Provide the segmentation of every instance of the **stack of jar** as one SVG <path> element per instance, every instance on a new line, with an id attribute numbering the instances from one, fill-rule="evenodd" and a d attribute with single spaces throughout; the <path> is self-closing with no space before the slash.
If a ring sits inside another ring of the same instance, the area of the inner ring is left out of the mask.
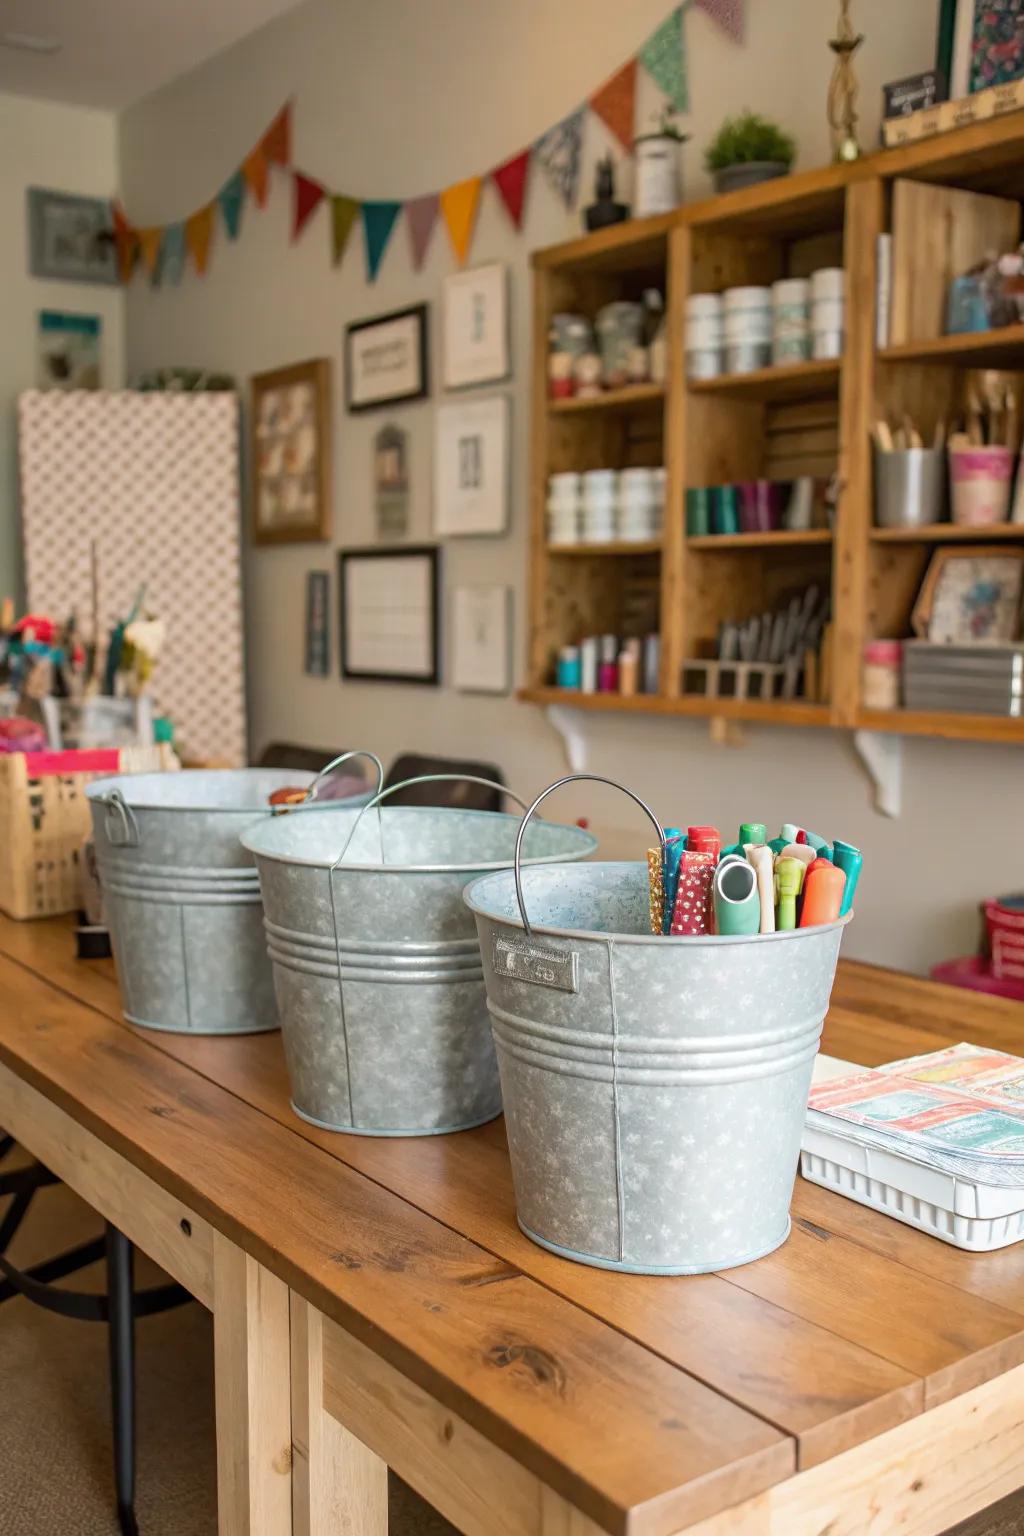
<path id="1" fill-rule="evenodd" d="M 842 268 L 823 268 L 812 273 L 810 283 L 812 354 L 814 359 L 825 360 L 842 357 L 845 322 L 844 273 Z"/>
<path id="2" fill-rule="evenodd" d="M 782 279 L 770 287 L 748 285 L 727 289 L 723 294 L 701 293 L 686 298 L 686 376 L 695 380 L 715 378 L 723 372 L 734 374 L 750 373 L 769 365 L 798 363 L 809 358 L 828 359 L 841 357 L 844 333 L 844 275 L 841 267 L 816 270 L 809 278 Z"/>
<path id="3" fill-rule="evenodd" d="M 655 538 L 662 528 L 665 496 L 665 468 L 634 467 L 619 472 L 609 469 L 594 469 L 581 474 L 572 471 L 556 473 L 549 477 L 547 506 L 549 542 L 555 545 L 582 543 L 641 542 Z"/>
<path id="4" fill-rule="evenodd" d="M 742 286 L 726 290 L 723 296 L 725 355 L 726 373 L 739 374 L 756 371 L 768 365 L 771 360 L 772 328 L 772 296 L 770 287 Z"/>
<path id="5" fill-rule="evenodd" d="M 686 332 L 685 344 L 687 376 L 692 379 L 703 379 L 716 377 L 722 372 L 724 343 L 722 298 L 720 294 L 701 293 L 688 296 L 685 302 Z"/>

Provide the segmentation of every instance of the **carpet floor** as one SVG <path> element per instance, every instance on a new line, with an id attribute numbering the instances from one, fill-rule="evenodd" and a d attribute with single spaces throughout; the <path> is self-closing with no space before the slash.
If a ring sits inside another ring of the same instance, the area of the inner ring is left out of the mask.
<path id="1" fill-rule="evenodd" d="M 0 1375 L 4 1445 L 0 1489 L 1 1536 L 119 1536 L 113 1503 L 109 1393 L 105 1327 L 58 1317 L 16 1297 L 0 1305 Z M 195 1303 L 138 1322 L 136 1330 L 138 1431 L 137 1512 L 142 1536 L 217 1536 L 216 1507 L 212 1319 Z M 61 1185 L 40 1192 L 10 1251 L 11 1260 L 22 1268 L 101 1234 L 103 1225 L 92 1210 Z M 457 1536 L 455 1528 L 391 1473 L 389 1477 L 389 1536 Z M 947 1536 L 1024 1536 L 1024 1501 L 1018 1494 L 957 1527 Z M 62 1283 L 79 1289 L 102 1290 L 103 1265 L 97 1265 Z M 136 1280 L 140 1287 L 165 1282 L 167 1277 L 142 1255 L 137 1255 Z M 6 1169 L 18 1165 L 14 1155 L 3 1162 Z"/>

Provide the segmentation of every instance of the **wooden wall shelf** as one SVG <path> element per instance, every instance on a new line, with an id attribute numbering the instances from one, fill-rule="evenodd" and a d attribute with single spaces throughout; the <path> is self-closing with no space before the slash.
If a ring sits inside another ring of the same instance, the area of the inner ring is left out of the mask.
<path id="1" fill-rule="evenodd" d="M 1024 112 L 1016 112 L 845 164 L 809 171 L 570 241 L 534 254 L 530 653 L 525 700 L 583 710 L 761 722 L 1024 744 L 1024 721 L 936 712 L 866 710 L 861 703 L 861 658 L 866 640 L 909 635 L 911 609 L 933 549 L 946 544 L 1024 542 L 1024 529 L 1006 524 L 976 529 L 943 522 L 926 528 L 889 530 L 874 527 L 872 423 L 881 409 L 896 423 L 910 415 L 927 440 L 938 422 L 957 416 L 969 368 L 1018 369 L 1024 402 L 1024 324 L 966 336 L 941 336 L 947 273 L 965 269 L 978 242 L 1006 241 L 1024 195 Z M 847 273 L 844 356 L 701 381 L 685 378 L 685 302 L 690 294 L 805 275 L 817 267 L 842 265 Z M 809 584 L 830 585 L 833 631 L 826 703 L 681 697 L 684 658 L 708 654 L 722 623 L 773 610 Z M 552 314 L 566 310 L 594 315 L 603 304 L 655 284 L 665 293 L 668 355 L 666 384 L 633 386 L 589 401 L 551 402 L 547 392 L 547 339 Z M 548 546 L 546 523 L 547 477 L 558 470 L 664 465 L 667 473 L 665 525 L 660 539 L 638 544 Z M 685 531 L 686 489 L 757 479 L 826 478 L 838 470 L 840 492 L 832 530 L 687 538 Z M 641 634 L 656 626 L 661 634 L 661 676 L 658 696 L 582 695 L 551 687 L 558 648 L 589 633 Z M 877 237 L 893 234 L 893 327 L 898 344 L 876 348 Z"/>

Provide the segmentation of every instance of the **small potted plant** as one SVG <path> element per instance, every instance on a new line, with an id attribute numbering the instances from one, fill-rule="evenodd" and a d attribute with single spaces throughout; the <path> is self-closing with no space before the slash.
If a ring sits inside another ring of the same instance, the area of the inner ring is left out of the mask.
<path id="1" fill-rule="evenodd" d="M 786 175 L 790 169 L 796 154 L 795 141 L 777 125 L 749 110 L 726 120 L 708 147 L 705 156 L 706 167 L 713 177 L 716 192 L 726 192 Z"/>

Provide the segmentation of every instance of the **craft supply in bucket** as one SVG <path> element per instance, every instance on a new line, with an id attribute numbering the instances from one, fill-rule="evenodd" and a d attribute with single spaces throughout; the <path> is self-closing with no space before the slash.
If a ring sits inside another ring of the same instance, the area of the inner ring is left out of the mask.
<path id="1" fill-rule="evenodd" d="M 702 1273 L 738 1265 L 767 1254 L 785 1240 L 810 1080 L 845 920 L 773 934 L 675 938 L 650 934 L 648 869 L 644 863 L 588 863 L 523 869 L 519 900 L 515 869 L 489 875 L 468 886 L 464 899 L 476 918 L 500 1072 L 519 1223 L 528 1236 L 558 1254 L 599 1267 L 658 1274 Z"/>
<path id="2" fill-rule="evenodd" d="M 402 786 L 395 785 L 359 813 L 341 809 L 266 818 L 243 839 L 258 864 L 265 910 L 267 944 L 272 963 L 294 1109 L 300 1116 L 328 1129 L 386 1136 L 435 1134 L 469 1128 L 501 1113 L 500 1087 L 487 1013 L 482 968 L 473 919 L 462 901 L 463 886 L 483 872 L 511 867 L 520 821 L 516 815 L 453 808 L 397 806 L 379 803 Z M 526 850 L 527 862 L 580 859 L 594 851 L 596 840 L 579 827 L 534 822 Z"/>
<path id="3" fill-rule="evenodd" d="M 263 943 L 260 891 L 255 862 L 239 841 L 240 834 L 267 814 L 269 796 L 279 788 L 315 785 L 314 775 L 289 769 L 244 769 L 240 770 L 192 770 L 120 776 L 95 781 L 85 789 L 90 803 L 98 866 L 126 1019 L 136 1024 L 160 1030 L 212 1034 L 259 1032 L 277 1028 L 272 978 Z M 359 805 L 372 797 L 369 790 L 346 803 Z"/>

